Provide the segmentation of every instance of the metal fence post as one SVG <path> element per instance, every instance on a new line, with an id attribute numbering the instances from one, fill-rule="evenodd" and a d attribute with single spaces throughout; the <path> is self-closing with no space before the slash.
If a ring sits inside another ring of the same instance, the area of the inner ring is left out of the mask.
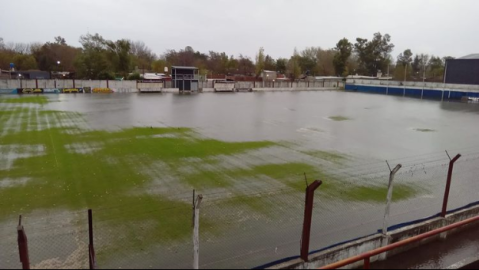
<path id="1" fill-rule="evenodd" d="M 89 231 L 89 263 L 90 269 L 96 269 L 96 258 L 94 246 L 93 224 L 92 210 L 90 208 L 88 211 Z"/>
<path id="2" fill-rule="evenodd" d="M 28 248 L 28 241 L 24 228 L 22 224 L 22 216 L 20 216 L 19 219 L 19 224 L 17 228 L 18 238 L 18 245 L 19 249 L 20 261 L 22 264 L 22 269 L 30 269 L 29 251 Z"/>
<path id="3" fill-rule="evenodd" d="M 440 215 L 444 218 L 446 217 L 447 213 L 448 203 L 451 185 L 452 180 L 452 176 L 455 162 L 461 158 L 462 156 L 463 155 L 459 154 L 453 159 L 451 159 L 449 166 L 448 176 L 447 181 L 445 193 L 443 203 L 442 214 Z"/>
<path id="4" fill-rule="evenodd" d="M 386 208 L 384 217 L 383 228 L 382 232 L 384 237 L 383 238 L 382 247 L 389 245 L 388 227 L 389 225 L 390 210 L 393 198 L 394 182 L 395 176 L 400 169 L 403 168 L 401 164 L 397 165 L 392 171 L 390 167 L 388 162 L 387 162 L 390 172 L 389 183 L 388 190 Z M 386 260 L 387 258 L 387 253 L 383 253 L 380 257 L 379 259 L 382 260 Z"/>
<path id="5" fill-rule="evenodd" d="M 370 269 L 371 267 L 371 258 L 366 258 L 364 261 L 364 265 L 363 269 Z"/>
<path id="6" fill-rule="evenodd" d="M 388 225 L 390 213 L 390 209 L 393 197 L 394 181 L 395 175 L 402 167 L 401 163 L 394 168 L 395 169 L 390 171 L 389 184 L 387 198 L 387 202 L 384 219 L 383 226 L 383 233 L 386 237 L 388 233 Z"/>
<path id="7" fill-rule="evenodd" d="M 194 251 L 193 265 L 193 269 L 199 269 L 199 237 L 200 217 L 200 207 L 203 197 L 202 195 L 199 195 L 195 198 L 194 203 L 194 209 L 193 213 L 194 227 L 193 237 Z"/>
<path id="8" fill-rule="evenodd" d="M 305 262 L 309 262 L 309 257 L 310 239 L 311 233 L 312 219 L 314 199 L 314 194 L 315 190 L 319 188 L 322 184 L 322 181 L 317 180 L 308 186 L 306 190 L 305 210 L 303 228 L 302 240 L 301 251 L 301 257 Z"/>

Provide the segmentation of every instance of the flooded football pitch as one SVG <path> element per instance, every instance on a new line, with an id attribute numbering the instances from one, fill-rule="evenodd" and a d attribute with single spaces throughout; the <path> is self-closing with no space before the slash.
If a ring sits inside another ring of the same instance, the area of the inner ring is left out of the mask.
<path id="1" fill-rule="evenodd" d="M 398 177 L 391 221 L 393 225 L 433 215 L 439 210 L 448 159 L 445 149 L 452 155 L 461 152 L 464 156 L 463 163 L 458 164 L 459 177 L 450 207 L 460 207 L 477 199 L 473 172 L 479 156 L 478 104 L 443 102 L 357 93 L 308 91 L 294 92 L 216 94 L 87 94 L 20 97 L 0 96 L 0 236 L 4 239 L 0 248 L 0 268 L 19 268 L 15 232 L 18 215 L 23 214 L 30 244 L 32 263 L 36 268 L 88 267 L 86 209 L 92 208 L 95 214 L 96 249 L 100 268 L 190 268 L 192 255 L 191 226 L 192 219 L 191 202 L 193 189 L 205 196 L 201 219 L 201 268 L 249 268 L 299 254 L 305 185 L 318 178 L 324 182 L 316 197 L 311 250 L 317 250 L 341 242 L 374 233 L 381 227 L 389 172 L 386 162 L 405 165 Z"/>

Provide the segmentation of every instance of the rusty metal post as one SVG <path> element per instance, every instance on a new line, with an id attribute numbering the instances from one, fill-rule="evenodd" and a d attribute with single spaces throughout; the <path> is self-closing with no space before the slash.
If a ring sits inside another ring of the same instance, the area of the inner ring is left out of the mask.
<path id="1" fill-rule="evenodd" d="M 89 232 L 89 263 L 90 269 L 96 269 L 96 258 L 94 246 L 93 224 L 92 210 L 90 208 L 88 211 Z"/>
<path id="2" fill-rule="evenodd" d="M 444 218 L 446 217 L 447 213 L 448 203 L 450 192 L 453 171 L 455 162 L 461 158 L 462 156 L 463 155 L 459 154 L 453 159 L 451 159 L 449 166 L 448 176 L 447 181 L 445 193 L 443 203 L 442 214 L 440 215 Z"/>
<path id="3" fill-rule="evenodd" d="M 308 186 L 306 190 L 305 210 L 304 219 L 302 239 L 301 253 L 301 257 L 305 262 L 309 262 L 309 255 L 310 241 L 312 221 L 313 208 L 314 200 L 314 196 L 315 190 L 319 188 L 322 184 L 322 181 L 317 180 Z"/>
<path id="4" fill-rule="evenodd" d="M 364 269 L 370 269 L 370 258 L 369 257 L 365 259 L 364 262 Z"/>
<path id="5" fill-rule="evenodd" d="M 22 225 L 22 216 L 20 216 L 19 219 L 19 224 L 17 228 L 18 238 L 18 245 L 19 249 L 20 261 L 22 264 L 22 269 L 30 269 L 29 251 L 28 248 L 28 240 L 23 226 Z"/>

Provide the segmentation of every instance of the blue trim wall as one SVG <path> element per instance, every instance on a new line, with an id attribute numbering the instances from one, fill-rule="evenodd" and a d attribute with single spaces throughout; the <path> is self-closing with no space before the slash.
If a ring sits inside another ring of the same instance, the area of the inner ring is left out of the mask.
<path id="1" fill-rule="evenodd" d="M 370 86 L 362 85 L 346 84 L 345 89 L 347 91 L 359 92 L 366 93 L 390 95 L 397 96 L 418 97 L 420 98 L 422 94 L 422 89 L 410 88 L 405 89 L 400 87 L 394 86 L 389 88 L 384 86 Z M 428 99 L 443 99 L 459 100 L 464 97 L 472 97 L 479 98 L 479 92 L 466 92 L 446 90 L 445 91 L 430 89 L 424 89 L 423 98 Z"/>
<path id="2" fill-rule="evenodd" d="M 0 89 L 0 94 L 16 94 L 18 93 L 17 89 Z"/>

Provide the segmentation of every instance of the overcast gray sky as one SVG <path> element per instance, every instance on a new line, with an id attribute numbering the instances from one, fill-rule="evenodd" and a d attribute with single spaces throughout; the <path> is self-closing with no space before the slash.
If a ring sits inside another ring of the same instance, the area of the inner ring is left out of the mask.
<path id="1" fill-rule="evenodd" d="M 253 58 L 261 46 L 273 57 L 289 57 L 296 46 L 300 50 L 309 46 L 334 47 L 338 40 L 345 37 L 353 41 L 358 37 L 371 38 L 374 32 L 389 33 L 396 47 L 393 56 L 410 47 L 414 53 L 426 53 L 444 56 L 448 55 L 458 57 L 473 53 L 479 53 L 479 35 L 475 32 L 479 23 L 479 1 L 475 0 L 258 0 L 13 0 L 0 0 L 2 9 L 0 13 L 0 35 L 5 41 L 28 42 L 37 41 L 41 42 L 52 41 L 54 36 L 63 35 L 69 44 L 78 46 L 79 36 L 86 33 L 98 33 L 108 39 L 114 40 L 124 38 L 143 41 L 159 55 L 168 49 L 179 49 L 189 46 L 203 52 L 213 50 L 235 55 L 242 53 Z"/>

